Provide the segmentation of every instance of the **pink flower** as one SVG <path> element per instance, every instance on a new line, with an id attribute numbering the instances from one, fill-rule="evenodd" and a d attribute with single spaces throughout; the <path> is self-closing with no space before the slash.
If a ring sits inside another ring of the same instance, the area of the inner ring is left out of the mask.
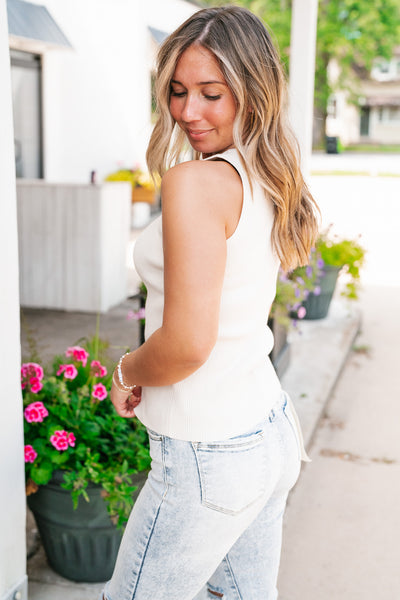
<path id="1" fill-rule="evenodd" d="M 61 364 L 61 366 L 60 364 L 57 372 L 56 375 L 58 376 L 60 375 L 65 371 L 66 365 Z"/>
<path id="2" fill-rule="evenodd" d="M 67 437 L 67 439 L 69 446 L 74 447 L 75 445 L 76 438 L 74 434 L 73 433 L 69 433 Z"/>
<path id="3" fill-rule="evenodd" d="M 100 401 L 105 399 L 108 396 L 107 391 L 104 385 L 100 383 L 98 383 L 93 387 L 92 396 Z"/>
<path id="4" fill-rule="evenodd" d="M 35 422 L 43 422 L 44 418 L 48 416 L 48 412 L 42 402 L 38 401 L 30 404 L 25 408 L 24 415 L 28 423 Z"/>
<path id="5" fill-rule="evenodd" d="M 58 450 L 63 451 L 67 449 L 68 449 L 69 445 L 68 436 L 74 434 L 69 434 L 67 431 L 63 430 L 56 430 L 52 436 L 50 437 L 50 441 L 54 447 Z M 73 440 L 73 444 L 74 442 L 76 440 Z"/>
<path id="6" fill-rule="evenodd" d="M 31 392 L 36 394 L 37 393 L 43 388 L 43 385 L 38 377 L 31 377 L 29 381 L 31 390 Z"/>
<path id="7" fill-rule="evenodd" d="M 24 378 L 28 376 L 32 377 L 36 377 L 40 380 L 42 380 L 44 375 L 43 369 L 39 364 L 35 363 L 24 363 L 21 367 L 21 376 Z"/>
<path id="8" fill-rule="evenodd" d="M 87 360 L 89 356 L 89 353 L 83 348 L 79 346 L 72 346 L 74 347 L 69 347 L 65 353 L 67 357 L 73 356 L 73 358 L 77 361 L 82 363 L 83 367 L 85 367 L 87 363 Z"/>
<path id="9" fill-rule="evenodd" d="M 26 462 L 28 462 L 33 463 L 35 460 L 38 454 L 37 453 L 31 445 L 25 445 L 24 450 L 25 463 Z"/>
<path id="10" fill-rule="evenodd" d="M 33 393 L 37 393 L 41 390 L 43 386 L 41 382 L 44 375 L 42 367 L 36 363 L 24 363 L 21 367 L 21 385 L 22 389 L 26 389 L 28 385 L 28 391 L 31 391 Z"/>
<path id="11" fill-rule="evenodd" d="M 127 316 L 128 320 L 140 320 L 145 319 L 145 308 L 141 308 L 137 311 L 129 311 Z"/>
<path id="12" fill-rule="evenodd" d="M 72 380 L 75 379 L 78 374 L 78 372 L 74 364 L 64 364 L 64 365 L 60 365 L 58 370 L 56 374 L 58 376 L 62 374 L 64 374 L 64 378 Z"/>
<path id="13" fill-rule="evenodd" d="M 94 360 L 91 363 L 91 367 L 95 376 L 99 376 L 102 377 L 107 375 L 107 369 L 105 366 L 101 365 L 100 361 Z"/>
<path id="14" fill-rule="evenodd" d="M 305 317 L 306 313 L 306 308 L 304 306 L 300 306 L 300 307 L 297 312 L 297 315 L 299 319 L 303 319 Z"/>

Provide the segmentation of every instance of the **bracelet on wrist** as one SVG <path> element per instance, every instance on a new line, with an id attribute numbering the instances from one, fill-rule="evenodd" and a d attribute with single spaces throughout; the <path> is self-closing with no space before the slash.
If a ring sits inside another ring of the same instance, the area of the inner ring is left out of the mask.
<path id="1" fill-rule="evenodd" d="M 128 385 L 124 382 L 122 374 L 122 364 L 123 360 L 128 353 L 129 355 L 129 352 L 121 356 L 121 357 L 118 363 L 116 370 L 118 381 L 120 385 L 123 389 L 125 391 L 131 391 L 137 386 L 135 385 Z"/>
<path id="2" fill-rule="evenodd" d="M 118 390 L 118 391 L 123 392 L 130 392 L 133 390 L 131 389 L 124 389 L 119 386 L 119 383 L 116 376 L 116 371 L 114 371 L 112 379 L 112 382 Z"/>

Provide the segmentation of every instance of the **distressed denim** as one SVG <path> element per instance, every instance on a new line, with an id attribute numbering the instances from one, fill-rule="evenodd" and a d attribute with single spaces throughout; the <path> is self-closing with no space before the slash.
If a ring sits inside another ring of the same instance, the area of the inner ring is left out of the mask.
<path id="1" fill-rule="evenodd" d="M 284 392 L 280 402 L 262 423 L 245 434 L 227 440 L 208 443 L 180 441 L 149 431 L 152 466 L 148 479 L 134 506 L 122 540 L 113 576 L 104 589 L 104 600 L 201 600 L 205 598 L 229 600 L 277 600 L 276 582 L 278 573 L 281 545 L 282 521 L 288 493 L 297 480 L 300 471 L 301 443 L 292 412 Z"/>

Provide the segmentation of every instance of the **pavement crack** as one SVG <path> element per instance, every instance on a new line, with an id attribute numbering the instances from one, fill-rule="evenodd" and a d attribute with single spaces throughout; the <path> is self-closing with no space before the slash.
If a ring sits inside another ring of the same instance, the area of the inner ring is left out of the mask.
<path id="1" fill-rule="evenodd" d="M 384 464 L 389 465 L 396 464 L 400 464 L 396 459 L 392 459 L 387 457 L 364 457 L 357 454 L 351 453 L 353 452 L 335 450 L 333 449 L 324 448 L 320 450 L 320 455 L 331 458 L 338 458 L 342 460 L 350 462 L 354 462 L 362 464 Z"/>

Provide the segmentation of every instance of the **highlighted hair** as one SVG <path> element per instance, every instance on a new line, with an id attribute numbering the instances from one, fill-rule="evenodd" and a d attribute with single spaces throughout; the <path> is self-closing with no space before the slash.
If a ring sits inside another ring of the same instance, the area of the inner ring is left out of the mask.
<path id="1" fill-rule="evenodd" d="M 301 174 L 298 146 L 287 121 L 287 93 L 285 77 L 279 57 L 268 32 L 260 20 L 252 13 L 246 9 L 234 6 L 203 9 L 193 15 L 165 40 L 159 51 L 156 82 L 156 96 L 159 115 L 151 137 L 147 153 L 147 160 L 150 172 L 163 175 L 170 166 L 178 161 L 180 154 L 187 143 L 186 135 L 177 125 L 169 111 L 172 78 L 178 61 L 183 52 L 193 44 L 197 44 L 212 52 L 237 103 L 237 110 L 233 131 L 234 144 L 242 159 L 250 180 L 257 181 L 265 191 L 266 196 L 273 201 L 275 215 L 272 237 L 272 243 L 281 261 L 283 269 L 288 270 L 307 263 L 311 247 L 317 235 L 318 225 L 316 214 L 317 206 L 308 189 Z"/>

